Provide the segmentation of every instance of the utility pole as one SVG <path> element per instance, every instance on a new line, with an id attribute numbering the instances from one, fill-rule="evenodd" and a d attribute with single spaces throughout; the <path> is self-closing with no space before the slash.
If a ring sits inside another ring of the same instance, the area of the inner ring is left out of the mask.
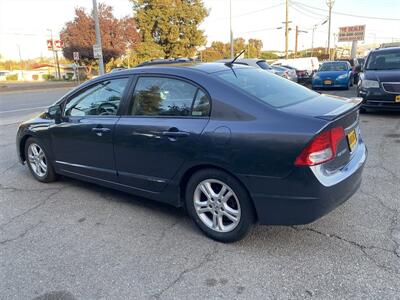
<path id="1" fill-rule="evenodd" d="M 230 56 L 232 60 L 234 57 L 234 51 L 233 38 L 232 21 L 232 0 L 230 0 Z"/>
<path id="2" fill-rule="evenodd" d="M 332 8 L 334 4 L 335 0 L 326 0 L 327 6 L 328 4 L 329 12 L 329 18 L 328 16 L 329 21 L 328 30 L 328 44 L 327 49 L 328 57 L 330 60 L 331 55 L 330 54 L 330 45 L 331 27 L 331 16 Z"/>
<path id="3" fill-rule="evenodd" d="M 289 26 L 289 7 L 289 0 L 286 0 L 286 11 L 285 28 L 285 58 L 288 59 L 288 44 Z"/>
<path id="4" fill-rule="evenodd" d="M 51 42 L 51 48 L 53 53 L 53 57 L 55 64 L 55 71 L 57 79 L 61 79 L 61 75 L 60 70 L 58 56 L 57 52 L 54 48 L 54 42 L 53 38 L 52 29 L 48 29 L 46 30 L 50 32 Z"/>
<path id="5" fill-rule="evenodd" d="M 96 42 L 96 43 L 100 49 L 100 55 L 98 58 L 99 67 L 99 71 L 100 75 L 103 75 L 104 73 L 104 65 L 102 52 L 101 45 L 102 45 L 101 40 L 100 28 L 99 23 L 97 5 L 97 1 L 95 0 L 93 0 L 93 16 L 95 24 Z"/>

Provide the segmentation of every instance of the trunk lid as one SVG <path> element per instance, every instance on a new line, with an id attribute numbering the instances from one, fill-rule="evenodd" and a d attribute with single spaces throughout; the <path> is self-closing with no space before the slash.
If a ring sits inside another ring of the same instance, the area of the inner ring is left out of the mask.
<path id="1" fill-rule="evenodd" d="M 290 113 L 307 116 L 314 117 L 330 121 L 336 119 L 342 115 L 347 113 L 352 110 L 358 110 L 363 98 L 347 98 L 330 95 L 321 94 L 321 95 L 309 99 L 305 101 L 299 102 L 299 103 L 281 108 L 281 110 Z"/>
<path id="2" fill-rule="evenodd" d="M 326 122 L 319 132 L 314 133 L 316 137 L 321 132 L 337 127 L 341 127 L 344 129 L 345 137 L 338 143 L 336 155 L 333 159 L 321 165 L 321 168 L 328 173 L 335 173 L 346 165 L 352 158 L 358 146 L 362 141 L 359 128 L 359 110 L 362 100 L 361 98 L 346 98 L 328 95 L 321 95 L 314 98 L 289 106 L 282 108 L 284 111 L 320 119 L 325 120 Z"/>

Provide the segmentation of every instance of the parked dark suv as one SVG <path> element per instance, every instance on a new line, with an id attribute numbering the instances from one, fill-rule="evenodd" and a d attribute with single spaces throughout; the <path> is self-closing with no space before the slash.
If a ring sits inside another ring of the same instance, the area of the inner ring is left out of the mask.
<path id="1" fill-rule="evenodd" d="M 358 96 L 363 98 L 363 102 L 362 106 L 364 110 L 370 108 L 385 109 L 400 110 L 400 47 L 393 48 L 385 48 L 372 51 L 368 56 L 364 65 L 363 72 L 360 76 L 360 80 L 358 84 Z"/>

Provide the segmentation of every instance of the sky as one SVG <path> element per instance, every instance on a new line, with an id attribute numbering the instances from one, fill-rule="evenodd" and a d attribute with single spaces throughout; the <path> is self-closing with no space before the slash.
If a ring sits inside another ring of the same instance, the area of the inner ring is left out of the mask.
<path id="1" fill-rule="evenodd" d="M 50 28 L 56 38 L 66 22 L 74 19 L 74 7 L 83 7 L 90 11 L 92 6 L 92 0 L 0 0 L 0 55 L 5 59 L 19 59 L 20 52 L 22 59 L 34 58 L 42 56 L 50 58 L 51 54 L 47 49 L 46 41 L 50 36 Z M 364 43 L 400 41 L 400 0 L 335 0 L 332 17 L 332 34 L 331 45 L 335 44 L 333 34 L 337 32 L 340 26 L 366 25 L 366 35 Z M 282 26 L 285 19 L 285 9 L 284 0 L 232 0 L 232 25 L 234 37 L 257 38 L 262 40 L 264 50 L 284 50 L 284 30 L 276 28 Z M 297 25 L 304 32 L 299 34 L 299 49 L 311 48 L 312 27 L 323 22 L 327 17 L 327 9 L 326 0 L 291 0 L 291 5 L 289 11 L 289 19 L 293 28 Z M 210 13 L 201 26 L 207 37 L 208 45 L 215 40 L 229 42 L 229 0 L 203 0 Z M 132 5 L 129 0 L 97 0 L 112 6 L 117 17 L 133 16 Z M 317 27 L 314 37 L 314 46 L 326 47 L 327 41 L 328 23 Z M 294 49 L 295 34 L 293 29 L 289 36 L 289 49 Z M 344 13 L 368 17 L 366 18 L 340 15 L 336 13 Z M 390 18 L 398 20 L 385 20 L 369 18 Z M 347 43 L 338 43 L 339 46 Z"/>

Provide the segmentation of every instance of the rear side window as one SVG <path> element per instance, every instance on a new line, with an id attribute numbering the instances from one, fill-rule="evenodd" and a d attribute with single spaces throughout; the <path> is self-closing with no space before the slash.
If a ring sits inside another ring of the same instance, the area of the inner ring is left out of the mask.
<path id="1" fill-rule="evenodd" d="M 196 97 L 193 106 L 192 112 L 192 116 L 205 116 L 209 115 L 210 109 L 210 103 L 207 96 L 203 91 L 199 89 L 196 95 Z"/>
<path id="2" fill-rule="evenodd" d="M 319 94 L 293 82 L 260 69 L 247 69 L 233 69 L 215 73 L 216 76 L 230 84 L 259 99 L 268 104 L 277 108 L 290 105 L 301 102 L 319 95 Z"/>
<path id="3" fill-rule="evenodd" d="M 209 114 L 209 108 L 210 104 L 207 95 L 197 87 L 184 81 L 178 79 L 158 77 L 140 77 L 137 82 L 133 96 L 132 106 L 130 111 L 131 115 L 156 116 L 205 116 Z"/>

